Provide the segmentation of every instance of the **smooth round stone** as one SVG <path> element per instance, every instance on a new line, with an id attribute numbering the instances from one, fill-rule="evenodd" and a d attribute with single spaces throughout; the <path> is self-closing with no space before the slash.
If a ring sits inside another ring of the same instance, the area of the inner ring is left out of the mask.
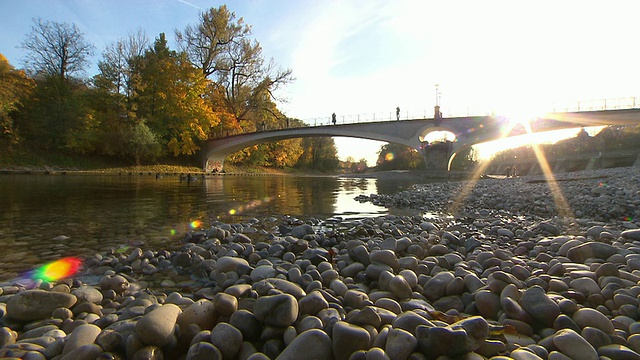
<path id="1" fill-rule="evenodd" d="M 351 289 L 344 294 L 344 305 L 348 306 L 352 308 L 362 308 L 365 302 L 369 300 L 368 295 L 364 292 L 359 290 Z"/>
<path id="2" fill-rule="evenodd" d="M 365 265 L 359 262 L 355 262 L 351 264 L 342 269 L 340 273 L 343 277 L 355 277 L 359 272 L 364 271 L 366 269 Z"/>
<path id="3" fill-rule="evenodd" d="M 234 296 L 224 293 L 219 293 L 214 296 L 212 301 L 214 305 L 215 313 L 220 317 L 227 318 L 237 311 L 238 307 L 238 299 Z"/>
<path id="4" fill-rule="evenodd" d="M 377 263 L 384 264 L 390 267 L 395 270 L 399 270 L 399 265 L 397 257 L 395 253 L 391 250 L 372 250 L 369 256 L 369 261 L 372 263 Z"/>
<path id="5" fill-rule="evenodd" d="M 61 307 L 70 308 L 77 302 L 77 298 L 74 294 L 37 290 L 26 290 L 10 297 L 6 304 L 7 316 L 13 319 L 24 321 L 28 321 L 44 319 L 50 317 L 54 310 Z"/>
<path id="6" fill-rule="evenodd" d="M 551 327 L 556 318 L 560 314 L 560 310 L 557 304 L 549 298 L 542 287 L 535 285 L 524 291 L 520 300 L 520 304 L 524 310 L 532 316 L 536 320 L 547 327 Z"/>
<path id="7" fill-rule="evenodd" d="M 60 360 L 90 359 L 96 359 L 104 353 L 103 349 L 99 345 L 95 344 L 86 344 L 81 346 L 74 349 L 63 356 L 60 357 Z M 26 356 L 22 359 L 28 359 Z"/>
<path id="8" fill-rule="evenodd" d="M 631 334 L 627 339 L 627 346 L 628 346 L 634 351 L 638 353 L 640 353 L 640 334 Z"/>
<path id="9" fill-rule="evenodd" d="M 249 265 L 248 261 L 242 258 L 225 256 L 217 260 L 215 266 L 215 270 L 216 274 L 224 273 L 229 272 L 235 272 L 239 267 L 243 266 L 248 267 Z"/>
<path id="10" fill-rule="evenodd" d="M 250 276 L 252 281 L 255 282 L 268 278 L 274 277 L 276 275 L 276 271 L 273 266 L 274 265 L 262 265 L 258 266 L 252 270 Z"/>
<path id="11" fill-rule="evenodd" d="M 432 326 L 436 326 L 424 317 L 420 315 L 413 311 L 407 311 L 402 313 L 395 319 L 394 319 L 392 324 L 393 328 L 399 328 L 415 334 L 415 330 L 419 325 Z"/>
<path id="12" fill-rule="evenodd" d="M 187 325 L 191 324 L 195 324 L 202 330 L 211 330 L 215 324 L 216 316 L 214 303 L 206 299 L 201 299 L 196 301 L 183 310 L 176 320 L 181 329 L 186 329 Z"/>
<path id="13" fill-rule="evenodd" d="M 402 312 L 402 308 L 401 306 L 396 300 L 388 298 L 383 297 L 375 301 L 375 306 L 385 309 L 386 309 L 396 314 L 396 315 L 401 313 Z"/>
<path id="14" fill-rule="evenodd" d="M 590 258 L 596 258 L 605 260 L 615 254 L 619 253 L 624 255 L 631 252 L 621 248 L 617 248 L 609 244 L 597 242 L 588 242 L 572 248 L 568 250 L 567 257 L 571 260 L 577 263 L 583 263 Z"/>
<path id="15" fill-rule="evenodd" d="M 565 355 L 573 359 L 590 360 L 599 360 L 598 354 L 591 344 L 590 344 L 576 332 L 570 329 L 562 329 L 557 332 L 553 338 L 554 345 Z"/>
<path id="16" fill-rule="evenodd" d="M 355 315 L 349 317 L 347 320 L 349 323 L 361 326 L 370 325 L 375 328 L 379 328 L 382 323 L 380 316 L 371 306 L 367 306 L 361 310 L 354 310 Z"/>
<path id="17" fill-rule="evenodd" d="M 568 356 L 558 351 L 552 351 L 549 353 L 548 360 L 575 360 Z"/>
<path id="18" fill-rule="evenodd" d="M 572 317 L 576 324 L 582 328 L 589 326 L 597 328 L 608 334 L 613 334 L 615 329 L 613 325 L 609 319 L 605 315 L 598 311 L 594 309 L 590 308 L 581 308 L 574 313 Z"/>
<path id="19" fill-rule="evenodd" d="M 582 277 L 572 280 L 569 285 L 569 286 L 577 291 L 581 293 L 586 297 L 588 297 L 593 294 L 600 294 L 601 290 L 597 283 L 593 279 L 586 277 Z"/>
<path id="20" fill-rule="evenodd" d="M 306 316 L 299 322 L 296 328 L 297 332 L 300 333 L 310 329 L 322 329 L 323 325 L 322 320 L 315 316 Z"/>
<path id="21" fill-rule="evenodd" d="M 261 329 L 262 327 L 260 322 L 253 313 L 245 309 L 241 309 L 232 314 L 229 320 L 229 323 L 239 330 L 240 330 L 245 340 L 254 340 L 259 338 Z"/>
<path id="22" fill-rule="evenodd" d="M 65 343 L 62 353 L 63 356 L 68 354 L 74 350 L 82 346 L 87 345 L 93 344 L 95 340 L 102 330 L 98 326 L 91 324 L 82 324 L 73 330 L 69 335 L 68 339 Z"/>
<path id="23" fill-rule="evenodd" d="M 272 326 L 279 327 L 286 327 L 293 324 L 297 320 L 299 308 L 298 303 L 295 297 L 289 294 L 277 294 L 279 295 L 261 296 L 255 301 L 253 311 L 258 320 Z"/>
<path id="24" fill-rule="evenodd" d="M 539 356 L 531 351 L 520 348 L 511 352 L 509 356 L 513 359 L 516 360 L 544 360 Z"/>
<path id="25" fill-rule="evenodd" d="M 322 295 L 319 291 L 312 291 L 298 301 L 299 305 L 299 311 L 300 315 L 308 314 L 311 315 L 316 315 L 320 310 L 330 307 L 327 301 Z"/>
<path id="26" fill-rule="evenodd" d="M 446 271 L 438 273 L 426 282 L 423 288 L 422 294 L 430 301 L 434 301 L 440 298 L 445 295 L 447 285 L 456 277 L 453 273 Z"/>
<path id="27" fill-rule="evenodd" d="M 451 357 L 455 357 L 463 355 L 469 352 L 469 339 L 466 332 L 462 329 L 453 329 L 445 327 L 429 327 L 421 325 L 416 328 L 416 336 L 420 348 L 423 353 L 436 357 L 443 355 Z"/>
<path id="28" fill-rule="evenodd" d="M 143 342 L 148 345 L 154 345 L 160 347 L 167 345 L 173 338 L 176 322 L 181 310 L 177 305 L 168 303 L 158 307 L 148 313 L 138 320 L 135 326 L 136 333 Z"/>
<path id="29" fill-rule="evenodd" d="M 481 290 L 476 293 L 474 298 L 476 306 L 481 315 L 486 318 L 491 319 L 497 319 L 497 315 L 499 310 L 501 310 L 501 306 L 500 299 L 499 295 L 488 290 Z"/>
<path id="30" fill-rule="evenodd" d="M 404 269 L 400 271 L 399 275 L 403 277 L 412 289 L 418 284 L 418 279 L 416 273 L 412 270 L 408 269 Z"/>
<path id="31" fill-rule="evenodd" d="M 333 360 L 332 340 L 325 332 L 319 329 L 311 329 L 303 332 L 294 338 L 292 342 L 277 356 L 276 360 L 293 360 L 300 359 L 303 353 L 305 358 L 323 360 Z"/>
<path id="32" fill-rule="evenodd" d="M 224 359 L 233 359 L 239 350 L 243 340 L 242 333 L 236 327 L 224 322 L 222 322 L 217 324 L 211 331 L 210 336 L 210 341 L 222 354 Z"/>
<path id="33" fill-rule="evenodd" d="M 193 344 L 190 346 L 185 359 L 188 360 L 222 360 L 223 357 L 219 349 L 218 349 L 212 344 L 208 342 L 201 341 Z"/>
<path id="34" fill-rule="evenodd" d="M 621 360 L 640 360 L 640 355 L 638 352 L 634 351 L 627 347 L 619 344 L 611 344 L 600 347 L 597 351 L 600 356 L 612 359 Z"/>
<path id="35" fill-rule="evenodd" d="M 347 286 L 342 280 L 336 279 L 337 280 L 333 280 L 330 284 L 330 289 L 334 291 L 338 296 L 344 296 L 347 291 L 349 290 Z"/>
<path id="36" fill-rule="evenodd" d="M 390 330 L 387 336 L 387 339 L 385 347 L 385 353 L 390 354 L 393 359 L 407 359 L 411 353 L 415 351 L 418 345 L 417 340 L 413 335 L 414 334 L 402 329 L 396 328 Z"/>
<path id="37" fill-rule="evenodd" d="M 3 347 L 8 344 L 11 344 L 15 343 L 18 337 L 18 333 L 8 327 L 4 327 L 0 328 L 0 348 Z"/>
<path id="38" fill-rule="evenodd" d="M 110 290 L 114 290 L 117 294 L 121 294 L 130 289 L 130 283 L 126 278 L 121 275 L 104 275 L 99 281 L 99 285 L 101 289 L 105 291 Z"/>
<path id="39" fill-rule="evenodd" d="M 640 240 L 640 229 L 629 229 L 631 230 L 626 230 L 621 233 L 620 235 L 625 238 L 633 240 Z"/>
<path id="40" fill-rule="evenodd" d="M 332 347 L 334 356 L 338 360 L 348 360 L 352 353 L 361 350 L 365 350 L 369 347 L 370 339 L 370 335 L 368 331 L 361 327 L 347 323 L 343 321 L 339 321 L 334 324 L 332 332 Z"/>
<path id="41" fill-rule="evenodd" d="M 587 326 L 580 332 L 581 336 L 586 340 L 597 350 L 600 346 L 611 344 L 611 338 L 605 333 L 601 330 L 593 327 Z"/>
<path id="42" fill-rule="evenodd" d="M 390 280 L 389 285 L 389 290 L 399 299 L 404 299 L 412 297 L 412 291 L 411 287 L 408 283 L 403 276 L 397 275 Z"/>
<path id="43" fill-rule="evenodd" d="M 70 293 L 75 295 L 79 302 L 88 302 L 96 304 L 100 304 L 103 300 L 103 296 L 101 292 L 97 289 L 92 286 L 85 286 L 87 285 L 76 288 Z"/>
<path id="44" fill-rule="evenodd" d="M 553 325 L 553 329 L 557 330 L 562 329 L 571 329 L 577 332 L 581 331 L 580 327 L 568 316 L 564 314 L 560 314 L 555 320 Z"/>

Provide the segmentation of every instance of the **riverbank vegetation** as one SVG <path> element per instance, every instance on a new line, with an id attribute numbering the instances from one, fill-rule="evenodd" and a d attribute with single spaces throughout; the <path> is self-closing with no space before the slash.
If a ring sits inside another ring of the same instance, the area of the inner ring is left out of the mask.
<path id="1" fill-rule="evenodd" d="M 60 166 L 86 168 L 102 167 L 106 163 L 122 166 L 164 164 L 202 167 L 199 153 L 204 147 L 207 140 L 249 132 L 306 126 L 301 120 L 286 117 L 277 107 L 277 91 L 294 80 L 291 69 L 280 69 L 273 61 L 263 58 L 261 45 L 251 37 L 251 27 L 224 6 L 203 12 L 196 23 L 174 33 L 179 49 L 170 49 L 165 33 L 158 34 L 152 42 L 141 29 L 106 46 L 97 65 L 98 73 L 89 79 L 84 75 L 96 50 L 75 25 L 36 19 L 21 45 L 25 53 L 24 69 L 17 69 L 0 53 L 0 150 L 3 154 L 0 166 Z M 253 167 L 296 168 L 323 171 L 335 171 L 339 164 L 335 144 L 331 138 L 285 140 L 252 146 L 229 156 L 227 164 Z"/>

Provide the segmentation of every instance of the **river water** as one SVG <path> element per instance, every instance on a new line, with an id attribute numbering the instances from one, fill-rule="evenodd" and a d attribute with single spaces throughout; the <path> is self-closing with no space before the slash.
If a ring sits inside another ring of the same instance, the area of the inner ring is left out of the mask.
<path id="1" fill-rule="evenodd" d="M 284 176 L 214 176 L 187 182 L 174 175 L 158 178 L 148 175 L 0 175 L 0 280 L 10 279 L 25 271 L 61 257 L 90 254 L 124 246 L 142 246 L 156 250 L 178 245 L 186 233 L 195 227 L 208 228 L 211 221 L 218 220 L 228 223 L 238 223 L 254 217 L 258 218 L 287 215 L 303 219 L 313 218 L 324 219 L 331 217 L 358 218 L 392 213 L 399 214 L 400 210 L 389 209 L 368 203 L 360 203 L 353 198 L 358 195 L 393 193 L 410 187 L 414 182 L 396 180 L 324 177 Z"/>

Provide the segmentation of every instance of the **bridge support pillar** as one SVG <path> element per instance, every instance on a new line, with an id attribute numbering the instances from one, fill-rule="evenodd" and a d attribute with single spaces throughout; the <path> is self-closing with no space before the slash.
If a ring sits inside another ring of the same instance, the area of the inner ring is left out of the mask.
<path id="1" fill-rule="evenodd" d="M 206 173 L 211 173 L 222 172 L 224 164 L 225 157 L 224 157 L 213 156 L 206 159 L 205 159 L 203 168 Z"/>
<path id="2" fill-rule="evenodd" d="M 422 146 L 422 152 L 427 171 L 442 171 L 447 172 L 449 169 L 449 161 L 453 153 L 453 144 L 450 140 L 445 142 L 436 142 L 432 143 L 424 142 Z"/>

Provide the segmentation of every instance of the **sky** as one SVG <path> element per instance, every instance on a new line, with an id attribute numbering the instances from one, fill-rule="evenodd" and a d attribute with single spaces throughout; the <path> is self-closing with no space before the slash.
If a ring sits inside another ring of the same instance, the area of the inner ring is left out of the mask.
<path id="1" fill-rule="evenodd" d="M 296 80 L 277 94 L 287 101 L 277 104 L 285 115 L 303 120 L 310 124 L 327 122 L 334 111 L 340 120 L 388 119 L 395 116 L 395 108 L 400 106 L 402 118 L 432 117 L 437 89 L 443 115 L 535 114 L 580 101 L 640 97 L 640 82 L 637 16 L 640 5 L 639 1 L 577 0 L 498 1 L 468 0 L 238 0 L 226 2 L 227 7 L 252 27 L 252 35 L 262 46 L 264 56 L 284 68 L 291 68 Z M 0 0 L 0 51 L 14 67 L 22 68 L 24 55 L 19 45 L 31 28 L 34 18 L 75 24 L 97 48 L 88 75 L 94 75 L 104 47 L 141 28 L 152 39 L 166 32 L 170 48 L 175 49 L 174 30 L 197 24 L 199 13 L 225 2 L 206 0 Z M 339 158 L 367 159 L 369 165 L 374 165 L 382 142 L 335 137 Z"/>

